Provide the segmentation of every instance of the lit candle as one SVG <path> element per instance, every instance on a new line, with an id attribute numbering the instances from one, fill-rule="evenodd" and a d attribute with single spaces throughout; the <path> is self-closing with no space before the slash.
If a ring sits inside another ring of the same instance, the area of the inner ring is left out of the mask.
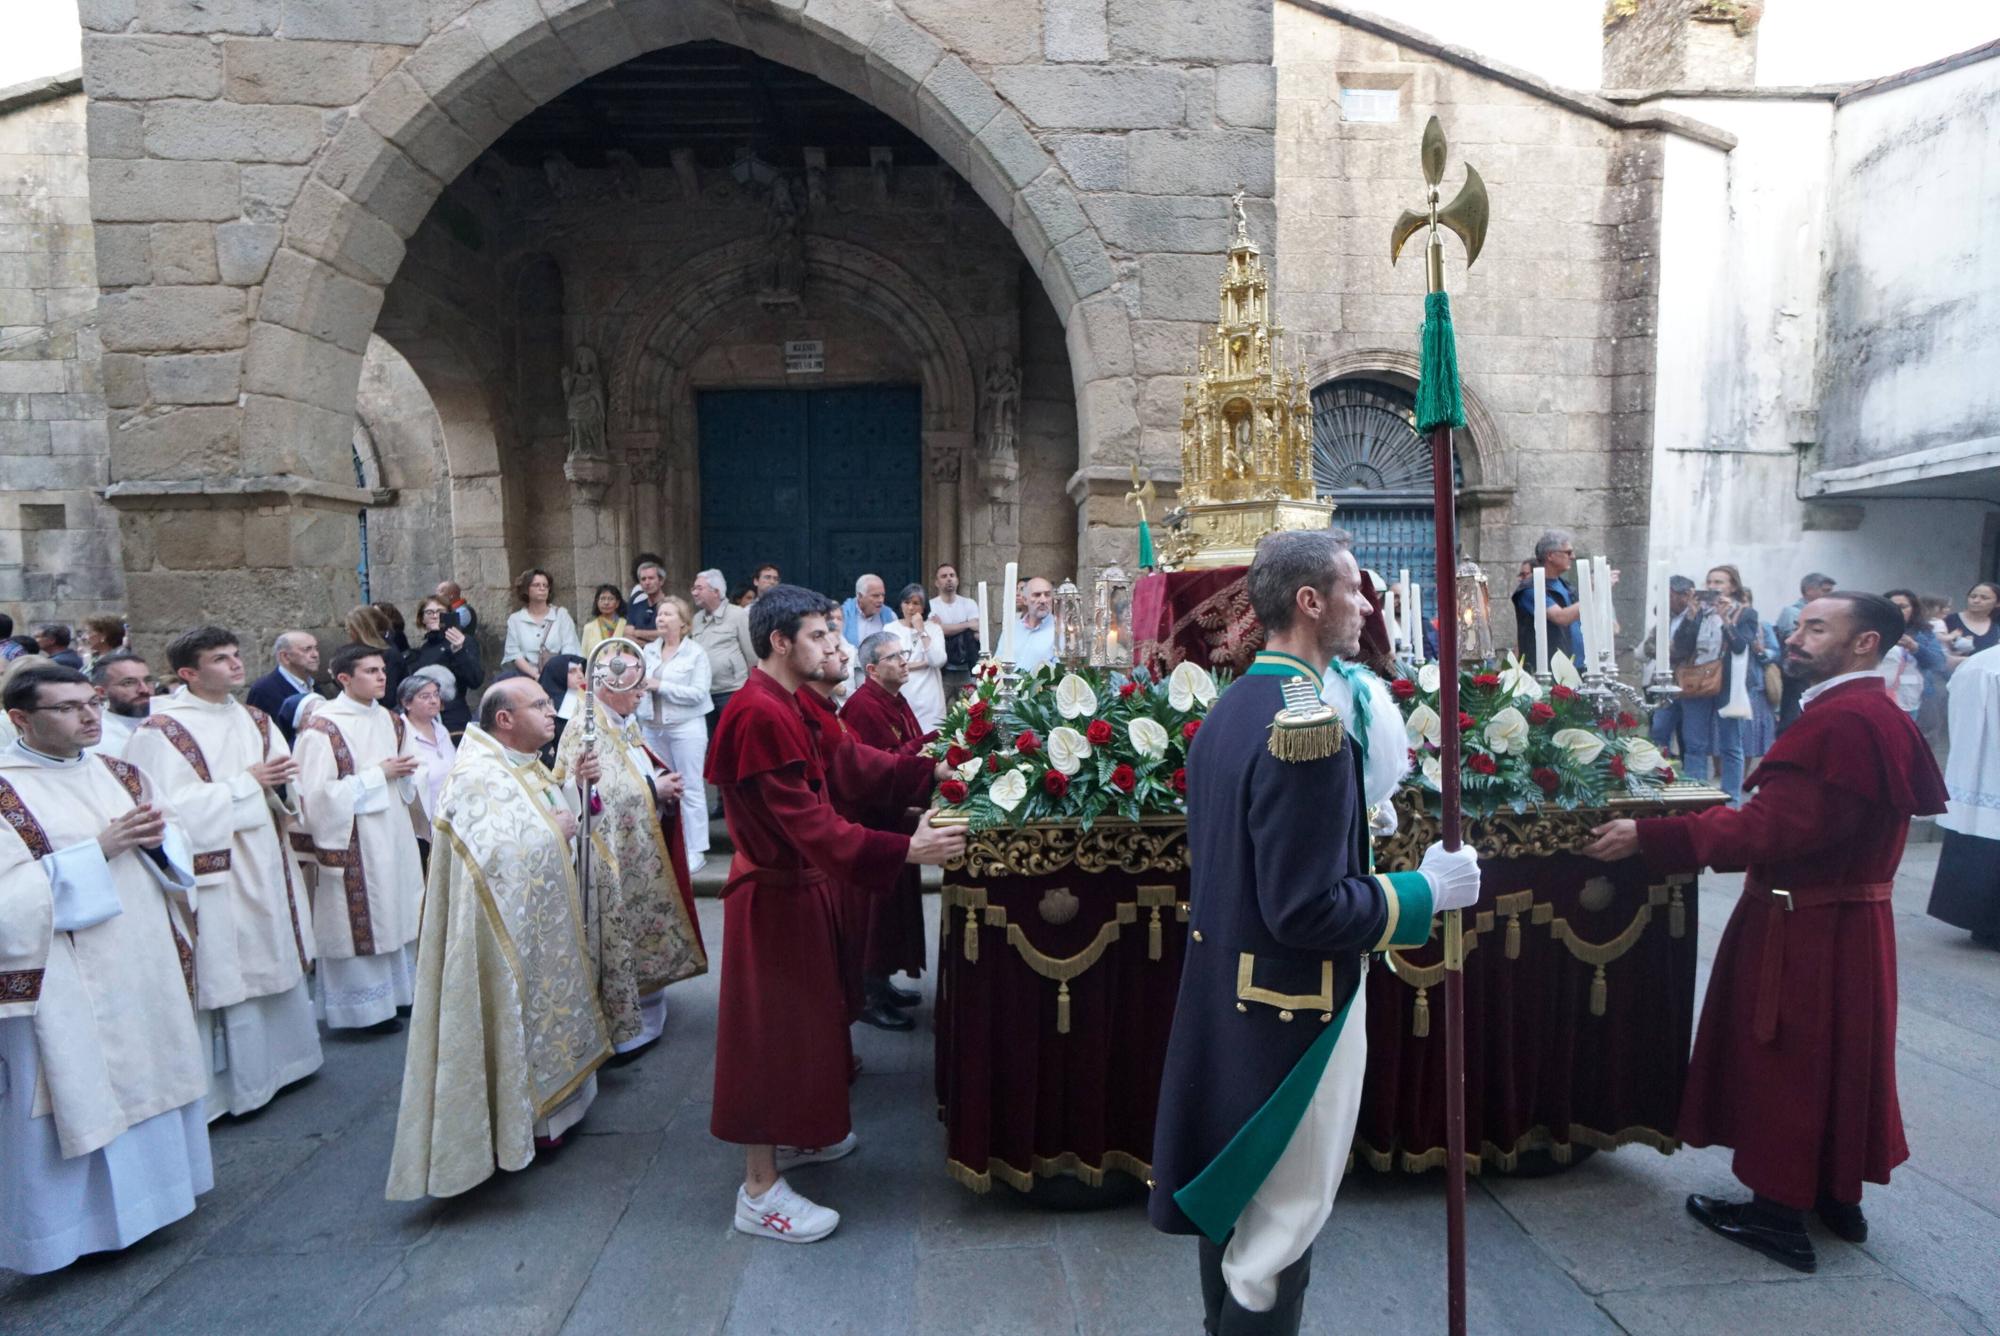
<path id="1" fill-rule="evenodd" d="M 1014 652 L 1015 627 L 1018 619 L 1014 611 L 1015 592 L 1018 578 L 1018 562 L 1010 561 L 1005 564 L 1005 572 L 1000 594 L 1003 604 L 999 614 L 1003 627 L 1000 658 L 1010 664 L 1015 661 Z"/>
<path id="2" fill-rule="evenodd" d="M 1549 674 L 1549 625 L 1547 615 L 1547 572 L 1541 565 L 1533 567 L 1534 640 L 1535 670 L 1538 675 L 1545 676 Z"/>
<path id="3" fill-rule="evenodd" d="M 1411 605 L 1410 621 L 1412 637 L 1412 656 L 1415 662 L 1422 664 L 1426 657 L 1425 623 L 1422 612 L 1422 592 L 1420 584 L 1410 587 Z"/>
<path id="4" fill-rule="evenodd" d="M 977 587 L 977 601 L 979 610 L 978 631 L 978 644 L 980 656 L 991 653 L 987 607 L 988 601 L 988 587 L 986 582 L 980 581 Z"/>
<path id="5" fill-rule="evenodd" d="M 1669 638 L 1671 579 L 1666 563 L 1662 562 L 1662 569 L 1658 584 L 1655 622 L 1654 672 L 1659 675 L 1669 672 Z"/>

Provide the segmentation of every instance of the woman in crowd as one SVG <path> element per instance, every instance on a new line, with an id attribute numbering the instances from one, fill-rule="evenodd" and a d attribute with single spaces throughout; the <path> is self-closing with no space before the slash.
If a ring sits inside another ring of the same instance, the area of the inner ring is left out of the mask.
<path id="1" fill-rule="evenodd" d="M 709 822 L 704 785 L 707 734 L 706 715 L 713 709 L 711 667 L 707 652 L 689 636 L 694 614 L 688 601 L 678 596 L 666 596 L 657 609 L 656 626 L 661 636 L 645 646 L 645 678 L 638 712 L 648 747 L 685 780 L 679 809 L 690 872 L 702 868 L 709 845 Z"/>
<path id="2" fill-rule="evenodd" d="M 1720 769 L 1719 784 L 1733 804 L 1740 804 L 1744 771 L 1744 733 L 1753 713 L 1749 698 L 1749 659 L 1762 633 L 1757 613 L 1745 603 L 1740 574 L 1732 564 L 1712 567 L 1690 610 L 1693 614 L 1682 619 L 1671 654 L 1684 676 L 1680 723 L 1686 772 L 1692 778 L 1706 783 L 1711 777 L 1711 757 Z M 1709 693 L 1698 695 L 1687 690 L 1690 680 L 1703 682 Z"/>
<path id="3" fill-rule="evenodd" d="M 404 616 L 396 605 L 386 602 L 377 602 L 371 605 L 385 619 L 388 628 L 387 639 L 390 644 L 406 655 L 410 649 Z"/>
<path id="4" fill-rule="evenodd" d="M 1996 605 L 2000 605 L 2000 585 L 1982 581 L 1967 591 L 1964 610 L 1946 616 L 1944 641 L 1948 656 L 1948 666 L 1953 669 L 1970 656 L 2000 644 L 2000 622 L 1996 622 Z"/>
<path id="5" fill-rule="evenodd" d="M 1744 745 L 1746 773 L 1754 769 L 1757 763 L 1773 746 L 1776 738 L 1776 705 L 1768 688 L 1768 669 L 1773 666 L 1782 669 L 1782 650 L 1772 625 L 1760 622 L 1747 662 L 1746 683 L 1751 715 L 1745 726 Z M 1743 591 L 1743 601 L 1747 609 L 1754 609 L 1754 595 L 1747 586 Z"/>
<path id="6" fill-rule="evenodd" d="M 352 609 L 345 619 L 344 628 L 350 642 L 368 645 L 381 651 L 387 676 L 386 700 L 394 698 L 406 674 L 404 654 L 390 641 L 392 627 L 386 615 L 373 605 L 363 604 Z"/>
<path id="7" fill-rule="evenodd" d="M 86 618 L 83 624 L 84 654 L 86 667 L 94 664 L 97 659 L 122 647 L 126 637 L 126 629 L 122 618 L 114 614 L 100 614 Z"/>
<path id="8" fill-rule="evenodd" d="M 418 605 L 417 616 L 421 640 L 405 662 L 411 675 L 430 667 L 443 670 L 454 683 L 455 689 L 444 693 L 441 720 L 454 741 L 461 736 L 470 719 L 469 699 L 472 693 L 483 684 L 484 672 L 476 641 L 464 634 L 445 601 L 429 595 Z"/>
<path id="9" fill-rule="evenodd" d="M 740 607 L 747 608 L 756 602 L 759 590 L 752 584 L 743 586 L 732 597 L 731 602 Z"/>
<path id="10" fill-rule="evenodd" d="M 584 624 L 580 640 L 580 654 L 587 659 L 593 649 L 607 638 L 629 638 L 631 627 L 623 615 L 625 600 L 615 586 L 607 583 L 598 586 L 594 595 L 592 614 Z"/>
<path id="11" fill-rule="evenodd" d="M 584 660 L 573 653 L 562 653 L 550 658 L 537 674 L 539 682 L 556 708 L 554 736 L 543 750 L 544 763 L 553 764 L 556 748 L 567 725 L 580 716 L 585 693 Z"/>
<path id="12" fill-rule="evenodd" d="M 898 599 L 899 620 L 885 627 L 901 644 L 909 674 L 901 693 L 916 717 L 921 731 L 934 732 L 943 719 L 946 707 L 942 672 L 946 654 L 942 631 L 928 621 L 929 607 L 924 586 L 912 582 L 902 590 Z"/>
<path id="13" fill-rule="evenodd" d="M 520 606 L 508 617 L 502 661 L 524 675 L 540 678 L 544 667 L 557 655 L 578 655 L 582 645 L 569 611 L 552 601 L 552 580 L 546 571 L 536 568 L 524 572 L 516 582 L 515 593 Z"/>
<path id="14" fill-rule="evenodd" d="M 1919 595 L 1907 589 L 1890 590 L 1885 596 L 1902 611 L 1907 632 L 1882 660 L 1881 673 L 1901 708 L 1915 720 L 1921 712 L 1932 674 L 1944 672 L 1946 665 L 1944 650 L 1922 616 L 1922 601 Z"/>
<path id="15" fill-rule="evenodd" d="M 442 667 L 433 666 L 414 670 L 403 682 L 398 693 L 398 707 L 406 722 L 419 768 L 414 776 L 423 814 L 423 826 L 417 833 L 427 859 L 431 835 L 430 827 L 442 788 L 456 756 L 450 733 L 440 716 L 447 702 L 458 695 L 452 674 Z"/>

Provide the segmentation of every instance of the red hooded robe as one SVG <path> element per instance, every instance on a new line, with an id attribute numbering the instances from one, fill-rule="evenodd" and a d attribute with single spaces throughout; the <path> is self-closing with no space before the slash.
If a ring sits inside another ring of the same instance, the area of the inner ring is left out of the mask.
<path id="1" fill-rule="evenodd" d="M 886 976 L 902 970 L 914 977 L 922 974 L 927 956 L 921 893 L 921 872 L 916 866 L 905 864 L 890 894 L 867 895 L 864 909 L 866 922 L 862 969 L 867 975 Z M 852 741 L 901 756 L 914 756 L 935 734 L 925 734 L 906 699 L 868 679 L 850 696 L 839 717 Z M 906 809 L 881 807 L 857 818 L 873 828 L 898 828 L 908 824 Z"/>

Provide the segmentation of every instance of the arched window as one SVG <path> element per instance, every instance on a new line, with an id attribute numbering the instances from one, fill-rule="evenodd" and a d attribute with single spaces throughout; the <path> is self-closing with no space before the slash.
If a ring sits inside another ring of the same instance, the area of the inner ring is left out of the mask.
<path id="1" fill-rule="evenodd" d="M 1316 494 L 1337 504 L 1335 523 L 1353 533 L 1358 562 L 1393 581 L 1402 569 L 1428 588 L 1435 589 L 1435 532 L 1430 444 L 1414 428 L 1414 394 L 1389 382 L 1357 377 L 1323 383 L 1312 392 L 1314 477 Z"/>

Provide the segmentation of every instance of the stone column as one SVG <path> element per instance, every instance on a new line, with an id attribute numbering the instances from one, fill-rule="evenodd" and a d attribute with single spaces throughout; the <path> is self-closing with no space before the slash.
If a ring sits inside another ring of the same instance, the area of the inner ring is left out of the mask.
<path id="1" fill-rule="evenodd" d="M 571 512 L 573 579 L 580 598 L 586 600 L 597 584 L 608 583 L 625 590 L 625 565 L 628 559 L 623 547 L 618 514 L 605 504 L 612 472 L 609 460 L 594 456 L 573 456 L 565 463 L 564 474 L 571 485 Z"/>

